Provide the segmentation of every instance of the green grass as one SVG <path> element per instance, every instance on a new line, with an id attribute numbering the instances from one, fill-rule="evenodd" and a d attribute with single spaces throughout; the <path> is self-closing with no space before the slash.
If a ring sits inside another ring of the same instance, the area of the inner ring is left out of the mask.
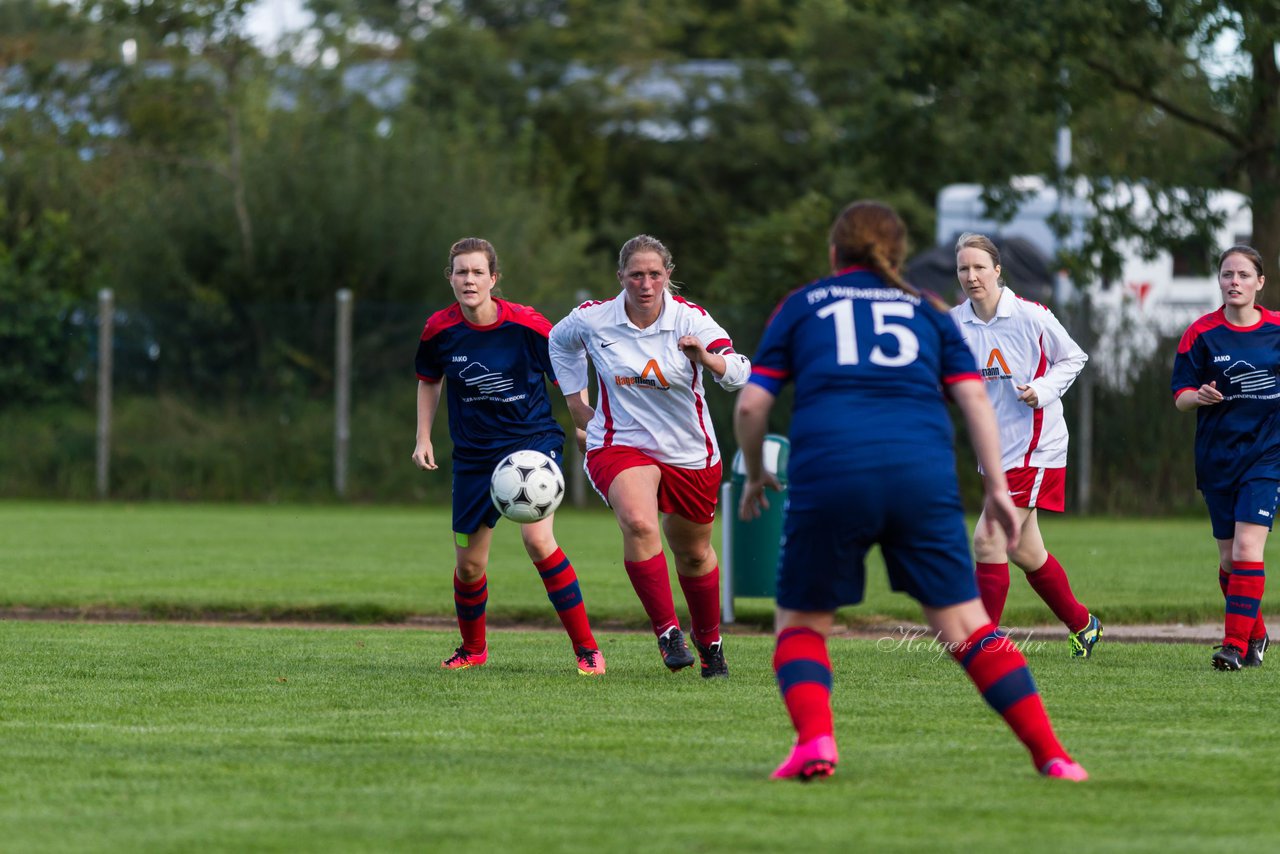
<path id="1" fill-rule="evenodd" d="M 1089 663 L 1068 660 L 1061 644 L 1026 645 L 1031 664 L 1062 739 L 1094 776 L 1081 786 L 1036 777 L 1025 753 L 955 665 L 924 642 L 907 648 L 871 641 L 834 640 L 835 710 L 843 761 L 835 778 L 808 786 L 765 779 L 788 748 L 791 731 L 773 685 L 769 637 L 732 635 L 726 642 L 732 677 L 705 685 L 691 670 L 671 675 L 661 668 L 651 635 L 614 632 L 603 639 L 610 672 L 597 680 L 577 676 L 564 637 L 553 632 L 494 632 L 489 667 L 463 672 L 441 672 L 435 664 L 453 645 L 453 634 L 384 628 L 320 629 L 0 622 L 0 827 L 5 851 L 737 851 L 834 850 L 1239 851 L 1277 848 L 1271 772 L 1280 760 L 1280 734 L 1263 713 L 1280 702 L 1276 668 L 1224 674 L 1211 671 L 1205 647 L 1109 644 Z"/>
<path id="2" fill-rule="evenodd" d="M 160 617 L 235 616 L 375 622 L 402 620 L 412 616 L 451 616 L 453 552 L 448 509 L 435 506 L 416 508 L 248 505 L 0 503 L 0 607 L 132 613 Z M 1217 621 L 1223 608 L 1216 577 L 1217 556 L 1206 519 L 1146 520 L 1085 519 L 1047 514 L 1042 526 L 1049 547 L 1065 565 L 1079 599 L 1110 623 Z M 601 624 L 640 626 L 644 619 L 621 564 L 620 535 L 611 514 L 602 509 L 563 509 L 557 516 L 557 537 L 577 568 L 591 616 Z M 544 592 L 521 547 L 516 526 L 502 522 L 497 531 L 489 567 L 491 619 L 556 624 Z M 872 557 L 866 604 L 842 614 L 850 623 L 919 618 L 915 602 L 888 591 L 878 555 Z M 1015 626 L 1050 623 L 1052 617 L 1027 584 L 1014 577 L 1004 621 Z M 773 611 L 770 600 L 754 598 L 737 601 L 739 622 L 767 627 Z"/>

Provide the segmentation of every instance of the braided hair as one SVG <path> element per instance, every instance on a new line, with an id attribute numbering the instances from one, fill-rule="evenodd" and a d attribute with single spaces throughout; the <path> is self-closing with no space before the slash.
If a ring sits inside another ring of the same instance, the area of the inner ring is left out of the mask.
<path id="1" fill-rule="evenodd" d="M 930 292 L 923 292 L 903 279 L 898 271 L 905 260 L 907 249 L 907 230 L 904 222 L 892 207 L 878 201 L 860 200 L 846 206 L 832 224 L 829 235 L 829 244 L 834 248 L 837 267 L 842 268 L 854 265 L 867 266 L 889 284 L 910 295 L 927 302 L 940 311 L 946 311 L 950 308 L 940 297 Z"/>

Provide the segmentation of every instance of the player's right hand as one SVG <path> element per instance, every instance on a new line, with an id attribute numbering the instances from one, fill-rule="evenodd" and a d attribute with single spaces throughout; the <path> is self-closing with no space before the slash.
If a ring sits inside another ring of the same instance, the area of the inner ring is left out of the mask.
<path id="1" fill-rule="evenodd" d="M 768 500 L 764 493 L 766 487 L 778 492 L 782 492 L 782 486 L 775 475 L 765 471 L 762 478 L 758 480 L 747 479 L 744 483 L 743 490 L 738 510 L 739 519 L 743 521 L 750 521 L 760 516 L 770 505 Z"/>
<path id="2" fill-rule="evenodd" d="M 424 444 L 418 444 L 413 452 L 412 457 L 414 464 L 421 470 L 436 470 L 438 467 L 434 459 L 433 445 L 429 442 Z"/>
<path id="3" fill-rule="evenodd" d="M 1225 396 L 1216 388 L 1216 381 L 1203 385 L 1197 390 L 1197 402 L 1202 406 L 1214 405 L 1223 401 Z"/>

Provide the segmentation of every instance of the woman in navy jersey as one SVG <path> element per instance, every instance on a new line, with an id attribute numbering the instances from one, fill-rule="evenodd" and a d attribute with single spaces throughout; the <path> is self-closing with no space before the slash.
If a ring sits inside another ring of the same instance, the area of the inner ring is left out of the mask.
<path id="1" fill-rule="evenodd" d="M 593 486 L 614 512 L 623 537 L 624 566 L 655 632 L 662 661 L 673 672 L 695 663 L 677 619 L 662 538 L 664 533 L 690 613 L 692 633 L 704 679 L 728 676 L 720 629 L 719 565 L 710 539 L 721 476 L 720 454 L 705 397 L 704 379 L 710 377 L 727 390 L 740 388 L 749 374 L 749 360 L 734 352 L 729 335 L 703 308 L 670 292 L 674 263 L 668 249 L 654 237 L 639 234 L 620 250 L 617 277 L 623 291 L 611 299 L 585 302 L 556 324 L 550 335 L 550 355 L 575 423 L 586 430 L 586 468 Z M 587 402 L 588 362 L 594 365 L 598 383 L 595 407 Z"/>
<path id="2" fill-rule="evenodd" d="M 1088 357 L 1047 307 L 1018 297 L 1002 280 L 999 250 L 987 236 L 963 233 L 956 243 L 957 279 L 969 299 L 950 310 L 977 361 L 997 418 L 1005 478 L 1020 518 L 1020 536 L 1017 548 L 1008 546 L 1000 532 L 980 518 L 974 532 L 977 582 L 982 602 L 992 620 L 999 626 L 1010 583 L 1009 561 L 1018 566 L 1033 589 L 1068 629 L 1069 650 L 1074 657 L 1088 658 L 1104 632 L 1101 623 L 1074 595 L 1062 564 L 1046 549 L 1039 525 L 1039 510 L 1064 511 L 1068 434 L 1061 398 L 1084 367 Z"/>
<path id="3" fill-rule="evenodd" d="M 448 390 L 449 433 L 453 442 L 452 519 L 455 546 L 454 597 L 462 643 L 441 665 L 447 669 L 464 669 L 485 664 L 488 659 L 485 614 L 488 596 L 486 570 L 494 527 L 501 516 L 489 497 L 489 484 L 494 467 L 507 455 L 522 448 L 541 451 L 560 463 L 566 434 L 553 417 L 545 381 L 555 381 L 546 345 L 551 324 L 534 309 L 493 296 L 500 275 L 496 251 L 488 241 L 468 237 L 452 245 L 445 273 L 457 302 L 428 318 L 416 353 L 418 427 L 412 459 L 421 470 L 438 469 L 430 435 L 444 384 Z M 538 522 L 520 525 L 523 544 L 572 643 L 580 674 L 603 675 L 606 664 L 591 631 L 575 571 L 554 537 L 552 515 Z"/>
<path id="4" fill-rule="evenodd" d="M 1017 545 L 1018 519 L 1002 471 L 996 421 L 973 357 L 941 301 L 910 286 L 898 274 L 906 254 L 906 226 L 890 206 L 862 200 L 846 207 L 832 224 L 829 240 L 830 276 L 791 292 L 772 314 L 735 413 L 735 427 L 747 471 L 738 515 L 746 521 L 768 506 L 764 487 L 779 488 L 778 480 L 763 468 L 762 449 L 770 411 L 785 383 L 795 383 L 784 538 L 778 566 L 775 667 L 779 689 L 797 734 L 793 750 L 772 776 L 803 779 L 831 775 L 838 761 L 831 709 L 832 671 L 826 642 L 837 608 L 863 600 L 866 552 L 879 543 L 893 588 L 917 598 L 932 630 L 1030 752 L 1037 771 L 1051 777 L 1082 781 L 1088 776 L 1058 742 L 1021 652 L 991 621 L 978 598 L 957 479 L 947 398 L 961 407 L 978 460 L 986 467 L 984 515 Z"/>
<path id="5" fill-rule="evenodd" d="M 1280 314 L 1257 305 L 1257 297 L 1265 282 L 1262 256 L 1252 247 L 1236 244 L 1220 256 L 1218 277 L 1224 305 L 1194 322 L 1182 336 L 1175 359 L 1171 384 L 1177 409 L 1197 412 L 1195 447 L 1196 479 L 1206 504 L 1219 554 L 1219 583 L 1225 598 L 1225 637 L 1210 661 L 1217 670 L 1230 671 L 1261 664 L 1270 642 L 1260 608 L 1265 583 L 1264 550 L 1277 507 L 1277 489 L 1280 484 Z"/>

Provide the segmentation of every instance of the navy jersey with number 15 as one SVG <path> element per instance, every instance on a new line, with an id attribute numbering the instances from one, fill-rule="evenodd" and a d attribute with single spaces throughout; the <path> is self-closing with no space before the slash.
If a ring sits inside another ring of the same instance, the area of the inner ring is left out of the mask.
<path id="1" fill-rule="evenodd" d="M 534 442 L 555 434 L 562 445 L 565 433 L 554 419 L 544 380 L 555 380 L 546 341 L 551 325 L 539 312 L 529 307 L 495 298 L 498 312 L 496 323 L 481 328 L 466 321 L 457 303 L 432 315 L 425 325 L 414 362 L 419 381 L 439 382 L 446 377 L 449 429 L 454 445 L 453 460 L 462 467 L 493 464 L 517 447 L 534 447 Z"/>
<path id="2" fill-rule="evenodd" d="M 776 396 L 787 382 L 795 383 L 795 400 L 790 430 L 789 507 L 814 510 L 840 494 L 845 471 L 883 470 L 891 479 L 894 467 L 921 465 L 935 467 L 942 482 L 955 480 L 954 436 L 943 392 L 944 384 L 979 377 L 973 356 L 952 317 L 920 299 L 888 285 L 867 268 L 852 267 L 794 291 L 781 302 L 768 322 L 753 367 L 751 381 Z"/>

